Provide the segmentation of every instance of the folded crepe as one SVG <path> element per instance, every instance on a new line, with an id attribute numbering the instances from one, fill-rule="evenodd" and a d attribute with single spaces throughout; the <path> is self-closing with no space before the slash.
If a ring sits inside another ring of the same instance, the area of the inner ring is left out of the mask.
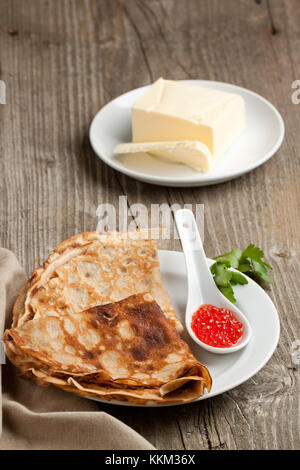
<path id="1" fill-rule="evenodd" d="M 147 291 L 151 293 L 167 318 L 179 332 L 183 332 L 183 327 L 176 317 L 170 298 L 162 283 L 157 249 L 156 240 L 149 238 L 147 230 L 139 230 L 131 232 L 87 232 L 72 236 L 58 245 L 45 263 L 34 271 L 31 279 L 24 287 L 20 293 L 13 309 L 13 326 L 20 326 L 30 320 L 47 316 L 75 315 L 81 311 L 97 305 L 118 301 L 132 295 Z"/>
<path id="2" fill-rule="evenodd" d="M 58 315 L 55 310 L 49 313 L 35 314 L 33 319 L 20 322 L 20 326 L 13 327 L 5 332 L 6 351 L 9 358 L 20 370 L 24 376 L 42 385 L 52 384 L 62 389 L 86 396 L 97 397 L 103 399 L 149 405 L 151 404 L 182 403 L 191 401 L 203 395 L 205 391 L 211 389 L 211 378 L 206 368 L 199 363 L 150 293 L 146 292 L 133 295 L 118 302 L 95 306 L 75 314 L 71 311 Z"/>

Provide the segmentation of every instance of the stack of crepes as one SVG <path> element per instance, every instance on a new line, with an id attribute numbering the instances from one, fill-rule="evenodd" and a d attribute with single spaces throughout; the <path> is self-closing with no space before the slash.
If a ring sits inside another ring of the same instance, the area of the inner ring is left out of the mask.
<path id="1" fill-rule="evenodd" d="M 110 401 L 119 401 L 150 405 L 176 402 L 180 403 L 192 401 L 211 389 L 211 378 L 206 368 L 196 360 L 188 346 L 180 337 L 183 327 L 177 319 L 170 299 L 161 279 L 156 242 L 140 231 L 126 233 L 118 232 L 92 232 L 76 235 L 59 244 L 43 266 L 35 270 L 17 298 L 13 311 L 13 326 L 4 335 L 7 355 L 26 378 L 31 379 L 42 385 L 52 384 L 65 390 Z"/>

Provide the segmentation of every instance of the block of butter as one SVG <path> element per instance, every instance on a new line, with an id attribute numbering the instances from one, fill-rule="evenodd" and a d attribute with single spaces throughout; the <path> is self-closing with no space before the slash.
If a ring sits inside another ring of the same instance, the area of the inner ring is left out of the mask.
<path id="1" fill-rule="evenodd" d="M 212 158 L 211 153 L 204 143 L 197 141 L 183 141 L 179 142 L 175 141 L 169 142 L 154 142 L 132 143 L 128 143 L 120 144 L 115 148 L 114 152 L 118 154 L 136 153 L 143 152 L 178 163 L 182 163 L 202 172 L 207 172 L 211 169 L 212 163 Z"/>
<path id="2" fill-rule="evenodd" d="M 137 100 L 132 109 L 132 126 L 133 142 L 138 143 L 181 141 L 198 141 L 204 144 L 209 150 L 214 159 L 223 155 L 245 128 L 245 104 L 243 99 L 240 95 L 169 80 L 160 78 L 148 88 L 146 92 Z"/>

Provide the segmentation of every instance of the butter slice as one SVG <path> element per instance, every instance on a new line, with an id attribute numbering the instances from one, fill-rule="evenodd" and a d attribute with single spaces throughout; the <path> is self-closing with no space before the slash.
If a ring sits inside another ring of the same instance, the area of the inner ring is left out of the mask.
<path id="1" fill-rule="evenodd" d="M 120 144 L 115 148 L 114 152 L 120 154 L 124 154 L 142 152 L 148 153 L 157 157 L 161 157 L 176 163 L 182 163 L 202 172 L 207 172 L 211 169 L 212 163 L 212 156 L 208 148 L 202 142 L 184 141 L 179 142 L 174 141 L 170 142 L 154 142 L 132 143 L 128 143 Z"/>
<path id="2" fill-rule="evenodd" d="M 199 141 L 206 145 L 213 157 L 217 158 L 224 154 L 245 128 L 245 105 L 244 100 L 240 95 L 163 79 L 161 78 L 154 82 L 149 88 L 137 101 L 132 109 L 132 124 L 133 142 L 140 142 Z"/>

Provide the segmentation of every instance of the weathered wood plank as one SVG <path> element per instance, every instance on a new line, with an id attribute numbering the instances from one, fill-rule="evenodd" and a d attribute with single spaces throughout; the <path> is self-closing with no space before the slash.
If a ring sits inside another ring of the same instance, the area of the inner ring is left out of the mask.
<path id="1" fill-rule="evenodd" d="M 269 292 L 280 313 L 282 332 L 279 347 L 268 365 L 247 383 L 219 397 L 183 407 L 150 410 L 102 406 L 140 432 L 159 448 L 216 449 L 299 448 L 299 368 L 291 361 L 292 342 L 300 337 L 298 308 L 299 272 L 299 172 L 300 118 L 298 106 L 291 103 L 291 82 L 300 77 L 300 66 L 298 58 L 300 13 L 297 0 L 252 2 L 227 0 L 180 0 L 50 0 L 0 0 L 0 77 L 7 85 L 7 105 L 0 105 L 0 244 L 16 252 L 28 272 L 47 256 L 52 247 L 71 234 L 96 228 L 96 207 L 101 202 L 118 203 L 119 196 L 127 194 L 129 205 L 140 202 L 148 206 L 152 203 L 203 203 L 205 207 L 205 247 L 209 256 L 252 242 L 261 246 L 273 267 L 274 286 Z M 231 82 L 252 89 L 269 99 L 281 110 L 286 126 L 286 139 L 278 154 L 264 166 L 234 181 L 210 187 L 189 189 L 161 188 L 137 182 L 115 172 L 99 161 L 90 148 L 87 134 L 90 121 L 97 110 L 112 98 L 130 89 L 147 84 L 160 76 L 176 79 L 199 78 Z M 162 247 L 179 249 L 178 241 L 163 242 Z"/>

